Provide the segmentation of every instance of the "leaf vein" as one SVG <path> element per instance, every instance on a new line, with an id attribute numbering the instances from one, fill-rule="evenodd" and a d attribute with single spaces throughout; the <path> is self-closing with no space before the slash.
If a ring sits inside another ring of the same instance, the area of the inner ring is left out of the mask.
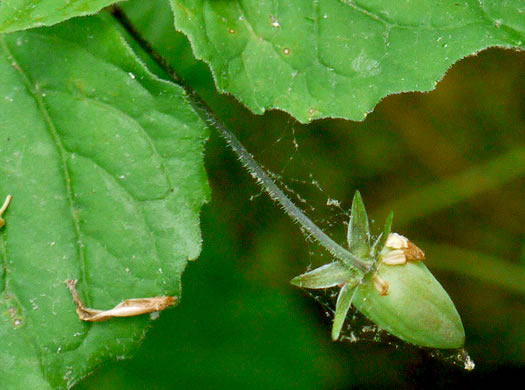
<path id="1" fill-rule="evenodd" d="M 38 84 L 33 84 L 28 72 L 24 71 L 9 48 L 3 36 L 2 38 L 2 48 L 14 67 L 18 73 L 29 94 L 33 97 L 47 126 L 46 126 L 53 140 L 63 168 L 64 186 L 70 209 L 71 219 L 76 240 L 77 253 L 79 262 L 81 279 L 86 282 L 88 277 L 87 270 L 87 266 L 83 248 L 79 219 L 75 211 L 73 193 L 71 183 L 71 173 L 68 167 L 66 155 L 66 151 L 52 119 L 38 90 Z"/>

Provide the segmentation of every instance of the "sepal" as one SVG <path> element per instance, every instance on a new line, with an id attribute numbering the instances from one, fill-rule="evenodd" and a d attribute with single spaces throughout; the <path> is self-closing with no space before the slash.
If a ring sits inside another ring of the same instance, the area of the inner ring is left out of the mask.
<path id="1" fill-rule="evenodd" d="M 386 219 L 383 231 L 379 237 L 374 244 L 373 249 L 373 257 L 376 258 L 381 252 L 385 246 L 387 241 L 390 234 L 393 221 L 394 214 L 395 213 L 391 212 Z"/>
<path id="2" fill-rule="evenodd" d="M 365 259 L 369 258 L 370 252 L 370 235 L 368 218 L 366 210 L 359 191 L 356 191 L 353 200 L 350 220 L 347 235 L 347 239 L 350 252 L 356 256 Z"/>
<path id="3" fill-rule="evenodd" d="M 316 289 L 324 289 L 341 285 L 355 278 L 356 272 L 339 262 L 334 262 L 322 266 L 313 270 L 300 275 L 292 279 L 290 283 L 301 288 Z"/>
<path id="4" fill-rule="evenodd" d="M 331 336 L 333 341 L 337 341 L 338 340 L 345 320 L 348 312 L 351 306 L 355 291 L 357 283 L 346 283 L 341 289 L 337 300 Z"/>

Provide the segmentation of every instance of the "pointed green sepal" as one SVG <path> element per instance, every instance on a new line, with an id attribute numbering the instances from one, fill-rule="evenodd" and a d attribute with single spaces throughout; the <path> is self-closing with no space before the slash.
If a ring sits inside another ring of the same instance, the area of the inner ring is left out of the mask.
<path id="1" fill-rule="evenodd" d="M 347 234 L 347 238 L 350 252 L 357 256 L 365 259 L 369 257 L 370 246 L 369 245 L 370 235 L 368 219 L 367 213 L 359 191 L 356 191 L 352 204 L 352 208 L 349 226 Z"/>
<path id="2" fill-rule="evenodd" d="M 293 278 L 290 283 L 301 288 L 316 289 L 323 289 L 332 287 L 343 284 L 355 278 L 355 272 L 339 262 L 333 262 Z"/>
<path id="3" fill-rule="evenodd" d="M 385 245 L 390 234 L 393 221 L 394 214 L 392 211 L 388 216 L 385 222 L 385 225 L 382 233 L 374 244 L 373 253 L 374 259 L 381 252 Z"/>
<path id="4" fill-rule="evenodd" d="M 341 289 L 337 301 L 332 330 L 332 340 L 336 341 L 338 340 L 345 320 L 348 312 L 351 306 L 355 290 L 356 283 L 346 283 Z"/>

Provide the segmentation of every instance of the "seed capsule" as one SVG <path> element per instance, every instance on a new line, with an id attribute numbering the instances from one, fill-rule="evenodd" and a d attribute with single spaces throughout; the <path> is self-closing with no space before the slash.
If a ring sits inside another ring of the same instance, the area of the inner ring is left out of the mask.
<path id="1" fill-rule="evenodd" d="M 407 342 L 420 346 L 445 349 L 450 348 L 460 348 L 464 345 L 465 335 L 460 317 L 452 301 L 444 289 L 422 262 L 408 262 L 402 265 L 391 265 L 381 264 L 376 274 L 366 278 L 357 289 L 353 303 L 356 308 L 381 328 Z M 388 295 L 382 295 L 375 286 L 374 276 L 388 283 Z"/>

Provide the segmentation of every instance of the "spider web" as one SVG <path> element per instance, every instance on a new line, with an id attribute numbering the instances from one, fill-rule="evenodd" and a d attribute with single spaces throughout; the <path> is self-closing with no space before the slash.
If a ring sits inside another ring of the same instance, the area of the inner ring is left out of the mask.
<path id="1" fill-rule="evenodd" d="M 304 211 L 312 218 L 317 225 L 330 234 L 334 230 L 346 232 L 350 215 L 349 208 L 345 210 L 341 201 L 331 196 L 325 191 L 321 182 L 309 171 L 307 179 L 292 177 L 288 172 L 293 163 L 306 165 L 301 156 L 301 146 L 297 138 L 294 124 L 292 122 L 290 129 L 283 131 L 279 137 L 271 144 L 270 148 L 278 144 L 289 143 L 291 151 L 282 168 L 277 173 L 265 169 L 274 182 Z M 441 350 L 416 346 L 409 344 L 381 329 L 352 306 L 347 316 L 338 341 L 349 344 L 364 343 L 379 343 L 388 345 L 395 349 L 414 349 L 421 350 L 433 357 L 452 365 L 461 367 L 468 371 L 473 370 L 475 366 L 473 361 L 465 349 L 449 350 Z M 339 291 L 339 287 L 321 290 L 303 290 L 319 304 L 326 317 L 332 322 L 334 317 L 334 311 Z M 309 245 L 309 255 L 313 263 L 318 263 L 320 258 L 327 257 L 323 250 L 319 251 L 315 245 Z M 314 189 L 315 201 L 303 197 L 297 187 Z M 324 210 L 328 217 L 319 218 L 315 216 L 323 213 L 317 210 L 320 206 L 329 209 L 329 214 Z M 262 196 L 263 190 L 253 195 L 251 199 Z M 376 221 L 370 220 L 372 230 Z M 264 156 L 268 148 L 259 152 Z M 312 240 L 306 235 L 307 241 Z"/>
<path id="2" fill-rule="evenodd" d="M 475 367 L 475 363 L 464 348 L 452 350 L 442 350 L 417 346 L 407 343 L 384 330 L 380 328 L 362 314 L 352 306 L 348 313 L 342 330 L 340 336 L 339 341 L 344 343 L 351 344 L 363 343 L 366 344 L 375 344 L 379 343 L 388 345 L 394 349 L 417 350 L 422 351 L 432 357 L 440 360 L 444 362 L 464 369 L 471 372 Z M 303 290 L 320 305 L 325 316 L 332 322 L 334 317 L 334 309 L 339 291 L 338 287 L 324 290 Z"/>

